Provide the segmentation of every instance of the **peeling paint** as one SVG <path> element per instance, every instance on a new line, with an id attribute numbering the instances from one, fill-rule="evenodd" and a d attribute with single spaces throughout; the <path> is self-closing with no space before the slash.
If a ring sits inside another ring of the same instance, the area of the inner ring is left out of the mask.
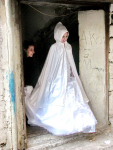
<path id="1" fill-rule="evenodd" d="M 9 76 L 9 88 L 11 97 L 11 101 L 13 105 L 14 113 L 16 114 L 15 101 L 15 87 L 14 76 L 13 71 L 12 71 Z"/>

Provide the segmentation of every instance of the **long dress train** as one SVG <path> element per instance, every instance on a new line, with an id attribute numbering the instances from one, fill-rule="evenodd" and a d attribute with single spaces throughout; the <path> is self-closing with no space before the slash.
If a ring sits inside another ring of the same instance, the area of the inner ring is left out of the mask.
<path id="1" fill-rule="evenodd" d="M 56 43 L 52 45 L 50 49 L 44 66 L 35 88 L 34 87 L 33 91 L 28 93 L 30 94 L 26 94 L 25 101 L 26 114 L 28 118 L 28 124 L 40 126 L 46 129 L 55 135 L 66 135 L 75 133 L 80 132 L 95 132 L 95 126 L 97 122 L 88 104 L 88 99 L 86 95 L 78 75 L 76 69 L 76 68 L 72 54 L 72 50 L 71 46 L 68 42 L 62 43 L 61 42 L 61 38 L 64 34 L 64 33 L 68 32 L 66 28 L 60 23 L 58 23 L 55 28 L 54 35 L 56 42 Z M 26 90 L 29 91 L 29 87 L 26 87 Z"/>

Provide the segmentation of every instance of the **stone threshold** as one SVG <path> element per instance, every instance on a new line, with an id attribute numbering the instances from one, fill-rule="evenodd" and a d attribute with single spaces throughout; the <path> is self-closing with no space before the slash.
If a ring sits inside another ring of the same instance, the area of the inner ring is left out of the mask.
<path id="1" fill-rule="evenodd" d="M 77 141 L 81 141 L 81 143 L 82 145 L 82 141 L 88 140 L 89 141 L 95 141 L 95 137 L 99 135 L 102 135 L 104 133 L 111 132 L 112 127 L 111 125 L 107 125 L 109 126 L 105 129 L 98 130 L 94 133 L 93 134 L 85 133 L 86 134 L 82 133 L 74 134 L 66 136 L 55 136 L 51 134 L 44 129 L 39 128 L 41 129 L 36 130 L 36 128 L 29 130 L 31 132 L 28 132 L 27 146 L 27 150 L 45 150 L 52 149 L 56 149 L 58 148 L 57 147 L 65 145 L 68 143 L 72 143 Z M 31 133 L 32 131 L 32 135 Z M 42 136 L 41 134 L 42 132 Z M 76 142 L 75 144 L 77 144 Z M 59 147 L 58 149 L 59 150 Z"/>

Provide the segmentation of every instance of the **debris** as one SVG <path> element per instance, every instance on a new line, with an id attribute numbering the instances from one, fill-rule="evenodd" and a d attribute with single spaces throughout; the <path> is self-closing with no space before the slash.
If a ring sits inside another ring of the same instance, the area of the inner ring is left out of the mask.
<path id="1" fill-rule="evenodd" d="M 107 140 L 103 142 L 106 144 L 110 144 L 110 140 Z"/>
<path id="2" fill-rule="evenodd" d="M 96 140 L 95 137 L 88 137 L 88 140 L 91 141 L 95 141 Z"/>

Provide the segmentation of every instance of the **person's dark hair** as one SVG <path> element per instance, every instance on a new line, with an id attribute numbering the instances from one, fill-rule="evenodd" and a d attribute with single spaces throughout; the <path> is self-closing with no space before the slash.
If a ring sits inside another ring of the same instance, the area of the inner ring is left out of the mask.
<path id="1" fill-rule="evenodd" d="M 29 46 L 34 46 L 34 42 L 31 40 L 32 41 L 25 40 L 23 43 L 23 49 L 26 49 L 27 50 Z"/>

